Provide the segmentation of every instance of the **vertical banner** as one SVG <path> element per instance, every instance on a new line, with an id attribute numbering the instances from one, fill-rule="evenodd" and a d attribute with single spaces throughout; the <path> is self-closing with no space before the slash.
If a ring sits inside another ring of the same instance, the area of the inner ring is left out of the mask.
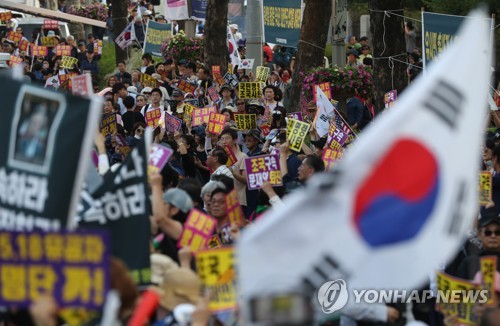
<path id="1" fill-rule="evenodd" d="M 460 16 L 441 14 L 426 12 L 422 12 L 422 51 L 424 68 L 442 52 L 454 39 L 460 26 L 466 17 Z M 492 28 L 489 32 L 488 36 L 491 41 L 491 33 L 493 33 L 493 20 L 490 18 L 483 18 L 489 21 Z M 470 19 L 484 19 L 482 18 L 467 18 Z"/>
<path id="2" fill-rule="evenodd" d="M 263 16 L 264 26 L 265 42 L 272 43 L 289 47 L 297 48 L 300 32 L 302 16 L 301 0 L 290 0 L 286 1 L 278 0 L 263 0 Z"/>
<path id="3" fill-rule="evenodd" d="M 261 82 L 266 83 L 268 78 L 269 78 L 270 73 L 270 69 L 269 67 L 259 66 L 256 69 L 256 80 L 260 81 Z"/>
<path id="4" fill-rule="evenodd" d="M 227 248 L 214 249 L 198 252 L 196 255 L 196 263 L 198 275 L 205 290 L 211 293 L 210 298 L 209 308 L 211 312 L 225 311 L 233 309 L 236 309 L 236 277 L 234 253 L 232 246 Z"/>
<path id="5" fill-rule="evenodd" d="M 29 85 L 2 75 L 0 79 L 0 96 L 2 100 L 2 118 L 0 122 L 0 138 L 2 142 L 0 148 L 0 230 L 17 231 L 59 231 L 69 226 L 73 222 L 67 218 L 74 215 L 86 166 L 83 162 L 87 162 L 94 134 L 102 108 L 102 99 L 88 99 Z"/>
<path id="6" fill-rule="evenodd" d="M 184 20 L 189 19 L 188 6 L 187 0 L 163 0 L 165 5 L 165 10 L 164 15 L 166 19 L 166 20 L 170 21 L 175 20 Z"/>
<path id="7" fill-rule="evenodd" d="M 485 172 L 480 172 L 479 181 L 479 201 L 480 205 L 487 205 L 492 199 L 492 174 L 489 172 L 483 171 Z"/>
<path id="8" fill-rule="evenodd" d="M 161 51 L 161 46 L 166 40 L 172 36 L 172 24 L 167 24 L 159 23 L 149 19 L 148 21 L 145 38 L 144 44 L 143 53 L 150 53 L 154 56 L 163 58 Z"/>
<path id="9" fill-rule="evenodd" d="M 344 40 L 347 36 L 347 17 L 348 13 L 347 8 L 347 0 L 336 0 L 335 7 L 335 16 L 333 30 L 333 41 Z"/>
<path id="10" fill-rule="evenodd" d="M 137 284 L 144 285 L 150 283 L 151 272 L 150 267 L 150 251 L 149 242 L 151 233 L 149 217 L 151 213 L 151 205 L 149 197 L 147 174 L 148 165 L 145 141 L 140 141 L 115 172 L 107 172 L 102 184 L 91 194 L 84 195 L 80 206 L 84 207 L 79 213 L 79 229 L 105 229 L 110 233 L 112 242 L 112 255 L 124 261 L 131 273 L 132 277 Z"/>
<path id="11" fill-rule="evenodd" d="M 226 116 L 222 114 L 211 112 L 209 118 L 207 129 L 208 132 L 218 135 L 221 133 L 224 128 L 226 121 Z"/>
<path id="12" fill-rule="evenodd" d="M 228 194 L 227 194 L 225 198 L 227 213 L 230 224 L 234 224 L 239 226 L 243 225 L 245 221 L 245 217 L 241 206 L 238 197 L 238 190 L 234 189 Z"/>
<path id="13" fill-rule="evenodd" d="M 497 263 L 497 256 L 484 256 L 480 258 L 480 268 L 482 281 L 481 286 L 483 289 L 488 291 L 487 293 L 488 299 L 485 305 L 491 306 L 495 304 L 496 300 L 495 282 Z"/>
<path id="14" fill-rule="evenodd" d="M 90 96 L 93 94 L 93 90 L 91 76 L 90 74 L 85 74 L 81 75 L 73 76 L 71 77 L 72 87 L 72 92 L 74 95 L 85 96 Z"/>
<path id="15" fill-rule="evenodd" d="M 270 182 L 271 185 L 276 186 L 282 186 L 282 179 L 279 159 L 279 155 L 262 155 L 264 156 L 249 157 L 245 159 L 245 165 L 247 181 L 247 186 L 249 190 L 261 189 L 264 182 Z"/>
<path id="16" fill-rule="evenodd" d="M 196 209 L 192 209 L 184 225 L 183 231 L 179 238 L 177 245 L 180 249 L 185 246 L 189 246 L 193 252 L 197 252 L 205 247 L 208 240 L 212 235 L 217 223 L 216 219 Z"/>
<path id="17" fill-rule="evenodd" d="M 191 19 L 195 20 L 204 21 L 205 21 L 208 2 L 208 0 L 191 0 Z"/>
<path id="18" fill-rule="evenodd" d="M 109 263 L 110 255 L 109 249 L 110 245 L 109 237 L 105 233 L 99 232 L 73 233 L 44 233 L 36 232 L 22 233 L 1 231 L 0 240 L 2 244 L 2 253 L 0 257 L 0 265 L 2 269 L 0 280 L 0 305 L 12 307 L 27 307 L 40 296 L 47 295 L 55 299 L 60 307 L 83 307 L 93 309 L 102 309 L 110 283 Z"/>
<path id="19" fill-rule="evenodd" d="M 308 123 L 296 120 L 291 120 L 294 122 L 290 130 L 289 134 L 289 138 L 287 137 L 289 139 L 290 149 L 297 152 L 300 152 L 303 143 L 308 134 L 310 127 Z"/>

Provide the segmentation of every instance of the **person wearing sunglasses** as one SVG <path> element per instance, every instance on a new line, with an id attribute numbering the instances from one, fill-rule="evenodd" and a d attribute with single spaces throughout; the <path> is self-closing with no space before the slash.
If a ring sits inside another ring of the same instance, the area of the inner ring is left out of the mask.
<path id="1" fill-rule="evenodd" d="M 476 273 L 480 271 L 480 258 L 486 256 L 497 256 L 497 271 L 500 271 L 500 217 L 493 206 L 492 207 L 482 210 L 480 219 L 478 220 L 477 227 L 477 234 L 483 249 L 476 255 L 473 255 L 466 258 L 461 262 L 458 268 L 458 277 L 470 280 L 474 279 Z"/>

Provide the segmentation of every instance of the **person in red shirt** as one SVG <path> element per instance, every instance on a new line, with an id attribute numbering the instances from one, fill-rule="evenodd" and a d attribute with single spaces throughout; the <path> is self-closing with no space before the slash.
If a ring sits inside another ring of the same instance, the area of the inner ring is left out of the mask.
<path id="1" fill-rule="evenodd" d="M 267 54 L 269 58 L 269 62 L 272 62 L 273 58 L 273 52 L 270 46 L 266 43 L 264 43 L 263 48 L 263 52 Z"/>

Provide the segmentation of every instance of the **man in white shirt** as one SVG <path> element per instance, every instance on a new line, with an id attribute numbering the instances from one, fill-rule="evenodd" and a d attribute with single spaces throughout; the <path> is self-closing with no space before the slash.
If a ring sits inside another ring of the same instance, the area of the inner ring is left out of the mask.
<path id="1" fill-rule="evenodd" d="M 165 113 L 163 102 L 163 95 L 162 91 L 158 88 L 154 88 L 153 90 L 152 88 L 150 99 L 151 103 L 144 106 L 141 110 L 141 114 L 145 117 L 146 121 L 146 123 L 148 123 L 147 114 L 149 112 L 154 111 L 159 109 L 160 111 L 161 116 L 157 125 L 153 126 L 156 127 L 159 125 L 163 127 L 164 127 Z"/>
<path id="2" fill-rule="evenodd" d="M 234 184 L 235 188 L 238 192 L 238 197 L 240 204 L 244 211 L 247 205 L 246 190 L 247 179 L 246 181 L 246 175 L 245 160 L 248 156 L 240 150 L 238 143 L 238 133 L 235 129 L 229 128 L 225 128 L 220 135 L 220 142 L 222 146 L 229 146 L 233 152 L 236 157 L 237 162 L 232 165 L 230 169 L 233 175 L 234 179 Z"/>
<path id="3" fill-rule="evenodd" d="M 220 146 L 216 146 L 210 153 L 207 157 L 207 166 L 214 171 L 211 176 L 211 177 L 219 175 L 224 175 L 234 180 L 234 178 L 232 173 L 226 165 L 228 160 L 228 156 L 224 149 Z"/>

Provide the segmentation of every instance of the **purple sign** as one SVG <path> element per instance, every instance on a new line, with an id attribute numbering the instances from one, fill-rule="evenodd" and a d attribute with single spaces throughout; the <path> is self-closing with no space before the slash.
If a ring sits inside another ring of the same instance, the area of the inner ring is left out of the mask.
<path id="1" fill-rule="evenodd" d="M 249 190 L 253 190 L 257 189 L 262 188 L 263 183 L 267 181 L 274 186 L 278 186 L 282 185 L 282 179 L 279 160 L 279 155 L 265 155 L 261 156 L 250 157 L 245 159 L 245 163 L 247 182 L 247 186 Z"/>
<path id="2" fill-rule="evenodd" d="M 177 131 L 181 128 L 182 124 L 182 119 L 180 119 L 174 116 L 167 113 L 165 113 L 165 127 L 168 132 L 172 132 L 173 133 Z"/>
<path id="3" fill-rule="evenodd" d="M 287 116 L 289 118 L 301 121 L 303 121 L 303 116 L 301 112 L 291 112 L 293 113 L 288 113 Z"/>
<path id="4" fill-rule="evenodd" d="M 344 132 L 344 131 L 336 127 L 335 123 L 331 123 L 327 139 L 327 147 L 333 149 L 338 149 L 342 147 L 348 138 L 349 134 Z"/>
<path id="5" fill-rule="evenodd" d="M 155 169 L 153 170 L 161 171 L 168 161 L 169 157 L 171 156 L 173 152 L 172 149 L 166 147 L 158 144 L 152 144 L 148 163 L 148 170 Z"/>
<path id="6" fill-rule="evenodd" d="M 0 305 L 24 307 L 28 306 L 37 298 L 43 294 L 53 297 L 61 307 L 84 307 L 92 309 L 102 309 L 110 283 L 109 267 L 110 251 L 109 236 L 104 232 L 46 233 L 33 232 L 25 233 L 0 231 L 0 242 L 2 246 L 0 258 L 0 264 L 2 271 L 0 278 Z"/>

